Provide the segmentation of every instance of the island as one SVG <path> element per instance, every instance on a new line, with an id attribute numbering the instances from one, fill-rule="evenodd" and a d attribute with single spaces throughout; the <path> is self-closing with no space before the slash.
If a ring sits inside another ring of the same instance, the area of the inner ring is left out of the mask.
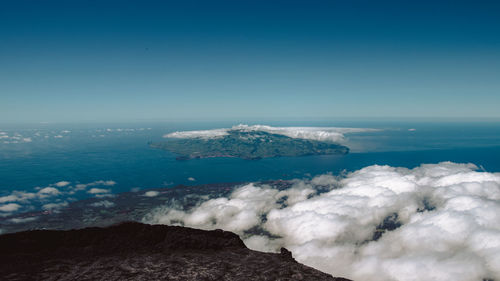
<path id="1" fill-rule="evenodd" d="M 348 154 L 349 148 L 340 144 L 326 141 L 298 138 L 293 138 L 288 136 L 261 131 L 229 130 L 224 135 L 210 138 L 203 137 L 181 138 L 169 138 L 165 141 L 156 143 L 150 143 L 149 145 L 154 148 L 164 149 L 178 155 L 177 160 L 186 160 L 199 158 L 222 157 L 235 157 L 252 160 L 273 157 L 288 157 L 314 155 Z"/>

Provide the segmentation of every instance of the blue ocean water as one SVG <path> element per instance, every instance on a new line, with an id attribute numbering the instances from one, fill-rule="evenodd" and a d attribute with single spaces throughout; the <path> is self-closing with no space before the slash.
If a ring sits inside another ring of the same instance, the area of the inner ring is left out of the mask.
<path id="1" fill-rule="evenodd" d="M 353 171 L 373 164 L 397 166 L 412 168 L 423 163 L 436 163 L 444 161 L 472 163 L 489 172 L 500 172 L 500 122 L 388 122 L 350 121 L 336 122 L 322 121 L 318 122 L 266 122 L 273 126 L 331 126 L 377 128 L 381 131 L 346 135 L 352 152 L 346 155 L 269 158 L 260 160 L 245 160 L 233 158 L 217 158 L 176 161 L 174 155 L 166 151 L 149 148 L 148 141 L 161 141 L 164 134 L 174 131 L 228 127 L 236 124 L 227 122 L 211 123 L 158 123 L 64 125 L 50 124 L 0 126 L 0 170 L 0 197 L 14 190 L 31 192 L 35 187 L 43 187 L 62 181 L 68 181 L 73 184 L 107 180 L 116 181 L 112 193 L 141 189 L 174 186 L 180 184 L 191 185 L 226 182 L 240 182 L 300 178 L 306 178 L 329 172 L 337 174 L 343 171 Z M 92 196 L 83 192 L 75 195 L 78 199 Z"/>

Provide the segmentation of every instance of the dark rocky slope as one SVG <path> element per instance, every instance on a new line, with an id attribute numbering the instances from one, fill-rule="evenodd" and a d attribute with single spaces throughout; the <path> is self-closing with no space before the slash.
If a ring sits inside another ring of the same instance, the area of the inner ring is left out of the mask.
<path id="1" fill-rule="evenodd" d="M 220 230 L 207 231 L 175 226 L 149 225 L 132 222 L 128 222 L 105 228 L 89 228 L 65 231 L 47 230 L 27 231 L 0 236 L 0 275 L 3 280 L 347 280 L 340 278 L 336 278 L 296 262 L 285 248 L 280 254 L 266 253 L 249 250 L 236 234 Z"/>

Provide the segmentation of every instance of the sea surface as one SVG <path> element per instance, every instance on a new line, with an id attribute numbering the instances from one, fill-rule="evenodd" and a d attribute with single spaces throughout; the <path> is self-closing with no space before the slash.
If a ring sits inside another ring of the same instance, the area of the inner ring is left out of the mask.
<path id="1" fill-rule="evenodd" d="M 436 163 L 444 161 L 476 164 L 481 171 L 500 172 L 500 122 L 487 121 L 483 122 L 345 121 L 309 121 L 305 122 L 258 122 L 273 126 L 326 126 L 376 128 L 380 131 L 351 134 L 346 135 L 347 144 L 351 149 L 351 153 L 344 155 L 270 158 L 258 160 L 246 160 L 234 158 L 215 158 L 178 161 L 173 154 L 166 151 L 150 148 L 147 143 L 161 141 L 163 135 L 174 131 L 225 128 L 239 124 L 228 122 L 158 122 L 122 124 L 66 124 L 0 125 L 0 192 L 0 196 L 9 195 L 13 190 L 30 192 L 63 181 L 75 184 L 107 180 L 117 182 L 111 188 L 113 193 L 150 188 L 229 182 L 242 182 L 300 178 L 308 178 L 325 173 L 338 174 L 357 170 L 370 165 L 386 165 L 412 168 L 424 163 Z M 76 200 L 94 195 L 85 192 L 75 193 Z"/>

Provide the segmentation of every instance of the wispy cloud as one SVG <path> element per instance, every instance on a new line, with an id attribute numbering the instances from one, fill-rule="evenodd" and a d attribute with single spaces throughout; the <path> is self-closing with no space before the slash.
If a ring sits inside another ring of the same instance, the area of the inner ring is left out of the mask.
<path id="1" fill-rule="evenodd" d="M 68 202 L 64 201 L 66 202 L 52 203 L 44 204 L 42 207 L 42 209 L 47 210 L 51 210 L 51 211 L 60 209 L 61 208 L 66 207 L 68 206 Z"/>
<path id="2" fill-rule="evenodd" d="M 107 200 L 102 200 L 104 201 L 93 202 L 95 203 L 89 204 L 93 207 L 100 207 L 109 208 L 115 206 L 115 203 Z"/>

